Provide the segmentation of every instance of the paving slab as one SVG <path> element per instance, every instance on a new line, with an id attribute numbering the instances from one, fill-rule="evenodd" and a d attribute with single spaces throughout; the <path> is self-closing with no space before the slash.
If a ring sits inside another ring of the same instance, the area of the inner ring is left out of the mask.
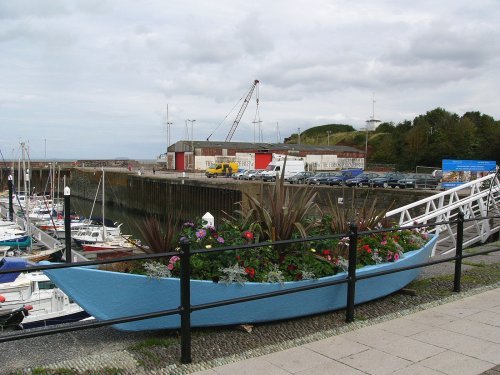
<path id="1" fill-rule="evenodd" d="M 197 375 L 250 374 L 254 375 L 275 374 L 319 375 L 337 373 L 341 374 L 404 375 L 412 374 L 427 375 L 447 374 L 454 375 L 500 375 L 500 346 L 498 342 L 500 314 L 497 308 L 500 303 L 500 288 L 493 288 L 482 293 L 396 318 L 360 328 L 320 340 L 307 343 L 297 347 L 233 363 L 197 373 Z"/>

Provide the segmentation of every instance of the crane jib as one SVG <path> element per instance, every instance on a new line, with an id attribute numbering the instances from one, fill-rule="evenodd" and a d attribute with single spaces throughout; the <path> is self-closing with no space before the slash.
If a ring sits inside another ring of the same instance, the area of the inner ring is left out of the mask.
<path id="1" fill-rule="evenodd" d="M 259 82 L 258 80 L 255 80 L 250 89 L 239 111 L 237 116 L 234 121 L 230 130 L 225 140 L 225 142 L 230 142 L 243 115 L 249 103 L 253 93 L 255 89 Z M 258 102 L 258 97 L 257 99 L 257 104 Z"/>

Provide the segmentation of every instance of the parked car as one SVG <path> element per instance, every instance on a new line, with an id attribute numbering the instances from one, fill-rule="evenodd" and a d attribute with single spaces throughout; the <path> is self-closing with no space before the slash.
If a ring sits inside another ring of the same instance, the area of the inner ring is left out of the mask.
<path id="1" fill-rule="evenodd" d="M 335 176 L 340 175 L 341 175 L 341 172 L 319 172 L 314 175 L 313 176 L 306 179 L 306 183 L 310 185 L 317 185 L 328 184 L 328 179 Z"/>
<path id="2" fill-rule="evenodd" d="M 258 180 L 263 180 L 263 174 L 265 171 L 265 169 L 261 169 L 257 170 L 257 171 L 255 175 L 255 179 Z"/>
<path id="3" fill-rule="evenodd" d="M 258 173 L 262 170 L 251 169 L 250 170 L 246 170 L 240 177 L 240 179 L 245 180 L 254 180 L 258 178 Z"/>
<path id="4" fill-rule="evenodd" d="M 398 172 L 393 172 L 395 173 L 388 173 L 383 176 L 377 177 L 374 178 L 369 181 L 369 185 L 372 187 L 393 188 L 398 187 L 398 181 L 407 177 L 407 174 L 402 173 Z"/>
<path id="5" fill-rule="evenodd" d="M 358 187 L 366 186 L 364 185 L 369 186 L 369 180 L 380 176 L 380 174 L 372 172 L 367 172 L 369 173 L 363 173 L 353 178 L 352 178 L 345 180 L 345 185 L 350 187 L 355 186 L 360 186 Z"/>
<path id="6" fill-rule="evenodd" d="M 398 181 L 398 186 L 401 188 L 429 189 L 436 189 L 440 183 L 439 179 L 431 175 L 427 174 L 414 174 L 406 177 Z"/>
<path id="7" fill-rule="evenodd" d="M 302 171 L 304 172 L 300 172 L 288 178 L 285 178 L 285 181 L 289 182 L 291 184 L 303 184 L 305 183 L 307 178 L 314 176 L 315 173 L 314 172 L 306 171 Z"/>
<path id="8" fill-rule="evenodd" d="M 247 176 L 250 174 L 254 174 L 257 172 L 253 169 L 247 169 L 239 176 L 238 177 L 239 180 L 244 180 L 251 179 Z"/>
<path id="9" fill-rule="evenodd" d="M 349 169 L 341 170 L 339 176 L 338 174 L 329 178 L 327 183 L 331 186 L 337 185 L 340 186 L 344 185 L 345 181 L 349 179 L 353 178 L 363 173 L 363 170 L 358 168 L 354 168 L 356 169 Z"/>
<path id="10" fill-rule="evenodd" d="M 246 169 L 242 169 L 238 170 L 238 172 L 234 173 L 233 173 L 231 177 L 234 179 L 232 180 L 239 180 L 241 175 L 245 172 Z"/>

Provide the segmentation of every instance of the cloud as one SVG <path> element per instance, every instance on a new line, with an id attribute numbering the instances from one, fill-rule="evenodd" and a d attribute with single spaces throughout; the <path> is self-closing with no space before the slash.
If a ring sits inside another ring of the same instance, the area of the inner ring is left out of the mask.
<path id="1" fill-rule="evenodd" d="M 477 110 L 497 118 L 500 114 L 495 98 L 500 79 L 498 50 L 500 9 L 494 0 L 479 0 L 473 3 L 463 0 L 403 2 L 393 0 L 361 1 L 334 0 L 262 1 L 222 0 L 214 4 L 189 0 L 150 0 L 146 2 L 106 0 L 78 1 L 49 0 L 42 2 L 21 0 L 0 3 L 0 122 L 16 129 L 7 140 L 15 144 L 20 139 L 60 139 L 60 132 L 68 133 L 64 143 L 56 146 L 62 156 L 101 157 L 128 156 L 132 158 L 148 158 L 164 152 L 166 105 L 172 122 L 172 141 L 185 138 L 185 119 L 196 119 L 197 135 L 204 140 L 227 116 L 226 122 L 215 131 L 214 138 L 223 140 L 254 79 L 259 79 L 260 111 L 265 136 L 276 140 L 276 122 L 282 136 L 326 122 L 343 122 L 359 128 L 372 113 L 372 96 L 376 96 L 376 115 L 385 121 L 398 122 L 439 106 L 451 111 Z M 233 140 L 253 140 L 253 124 L 256 108 L 253 96 Z M 110 147 L 103 146 L 108 138 L 114 139 Z"/>

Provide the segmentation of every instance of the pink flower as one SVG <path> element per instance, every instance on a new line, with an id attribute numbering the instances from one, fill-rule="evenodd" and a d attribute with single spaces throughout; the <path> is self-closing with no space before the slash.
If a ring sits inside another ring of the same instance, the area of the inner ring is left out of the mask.
<path id="1" fill-rule="evenodd" d="M 394 259 L 395 261 L 399 260 L 400 256 L 399 253 L 395 253 L 394 255 Z"/>
<path id="2" fill-rule="evenodd" d="M 176 256 L 172 256 L 169 261 L 170 264 L 174 264 L 181 259 L 179 258 L 181 257 Z"/>
<path id="3" fill-rule="evenodd" d="M 170 271 L 173 270 L 174 266 L 172 263 L 169 263 L 167 266 L 167 267 Z"/>

